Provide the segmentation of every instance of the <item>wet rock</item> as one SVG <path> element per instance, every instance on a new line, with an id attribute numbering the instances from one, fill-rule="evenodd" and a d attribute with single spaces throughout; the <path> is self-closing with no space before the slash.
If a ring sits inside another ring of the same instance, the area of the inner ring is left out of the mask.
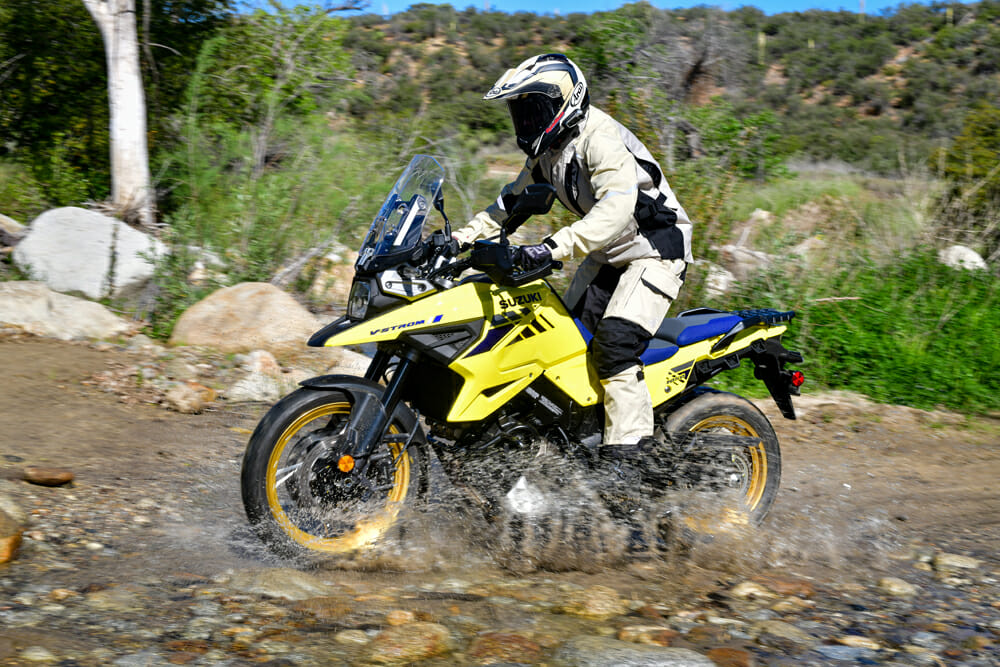
<path id="1" fill-rule="evenodd" d="M 714 667 L 715 663 L 707 657 L 691 649 L 653 646 L 629 643 L 609 638 L 589 636 L 578 636 L 570 639 L 556 653 L 554 663 L 563 667 L 606 667 L 611 664 L 620 667 Z"/>
<path id="2" fill-rule="evenodd" d="M 945 553 L 942 552 L 935 555 L 933 559 L 932 564 L 935 570 L 947 572 L 963 570 L 976 569 L 980 567 L 982 562 L 977 559 L 957 554 Z"/>
<path id="3" fill-rule="evenodd" d="M 333 591 L 334 586 L 318 576 L 288 568 L 271 568 L 260 570 L 249 570 L 236 572 L 228 583 L 229 587 L 236 591 L 276 598 L 282 598 L 295 601 L 327 596 Z"/>
<path id="4" fill-rule="evenodd" d="M 753 630 L 761 637 L 767 635 L 794 643 L 804 645 L 813 643 L 814 639 L 808 634 L 794 625 L 783 621 L 775 620 L 761 622 L 754 626 Z"/>
<path id="5" fill-rule="evenodd" d="M 30 483 L 42 486 L 54 487 L 68 484 L 74 480 L 74 473 L 65 469 L 46 467 L 30 466 L 24 469 L 24 479 Z"/>
<path id="6" fill-rule="evenodd" d="M 840 661 L 855 662 L 860 660 L 873 658 L 876 654 L 874 650 L 862 647 L 857 647 L 842 645 L 820 645 L 816 646 L 812 649 L 827 658 Z"/>
<path id="7" fill-rule="evenodd" d="M 879 580 L 878 585 L 879 590 L 884 593 L 896 597 L 911 597 L 916 595 L 919 591 L 918 587 L 902 579 L 894 577 L 884 577 Z"/>
<path id="8" fill-rule="evenodd" d="M 626 626 L 619 631 L 617 636 L 618 640 L 634 643 L 663 646 L 670 646 L 672 641 L 679 636 L 678 632 L 668 627 L 658 626 Z"/>
<path id="9" fill-rule="evenodd" d="M 19 522 L 9 515 L 4 510 L 0 509 L 0 564 L 8 563 L 16 558 L 22 541 L 23 528 Z"/>
<path id="10" fill-rule="evenodd" d="M 730 589 L 729 594 L 736 598 L 747 599 L 773 599 L 779 597 L 777 593 L 763 585 L 753 581 L 744 581 Z"/>
<path id="11" fill-rule="evenodd" d="M 352 630 L 339 631 L 334 637 L 334 641 L 340 644 L 348 646 L 363 646 L 369 644 L 372 638 L 365 632 L 361 630 Z"/>
<path id="12" fill-rule="evenodd" d="M 744 649 L 728 647 L 721 647 L 712 649 L 706 652 L 706 656 L 718 667 L 756 667 L 757 663 L 752 653 Z"/>
<path id="13" fill-rule="evenodd" d="M 564 613 L 585 618 L 597 620 L 605 620 L 612 617 L 627 614 L 628 608 L 615 589 L 602 586 L 594 586 L 581 590 L 570 592 L 558 610 Z"/>
<path id="14" fill-rule="evenodd" d="M 432 657 L 445 655 L 451 651 L 451 641 L 449 629 L 439 623 L 417 622 L 410 624 L 390 627 L 382 631 L 372 640 L 367 656 L 367 661 L 379 664 L 404 664 Z"/>
<path id="15" fill-rule="evenodd" d="M 53 653 L 44 647 L 40 646 L 33 646 L 25 649 L 17 656 L 22 660 L 29 663 L 51 663 L 60 660 Z"/>
<path id="16" fill-rule="evenodd" d="M 391 626 L 397 626 L 415 622 L 417 619 L 417 615 L 412 611 L 408 610 L 397 609 L 388 612 L 385 617 L 385 622 Z"/>
<path id="17" fill-rule="evenodd" d="M 537 642 L 516 633 L 486 632 L 475 638 L 466 653 L 481 664 L 513 663 L 518 664 L 537 664 L 542 658 L 542 648 Z"/>
<path id="18" fill-rule="evenodd" d="M 757 580 L 768 590 L 782 596 L 795 596 L 803 598 L 810 598 L 814 596 L 816 592 L 813 584 L 807 580 L 788 576 L 776 576 L 761 577 Z"/>
<path id="19" fill-rule="evenodd" d="M 85 596 L 85 605 L 100 611 L 110 611 L 121 612 L 142 610 L 144 607 L 150 591 L 144 587 L 132 584 L 125 584 L 91 592 Z"/>
<path id="20" fill-rule="evenodd" d="M 295 611 L 308 614 L 322 620 L 338 620 L 343 618 L 352 612 L 352 608 L 348 600 L 340 597 L 326 596 L 306 599 L 296 604 L 293 608 Z"/>
<path id="21" fill-rule="evenodd" d="M 846 635 L 836 639 L 836 643 L 846 646 L 867 649 L 873 651 L 880 650 L 882 647 L 880 643 L 868 637 L 856 635 Z"/>

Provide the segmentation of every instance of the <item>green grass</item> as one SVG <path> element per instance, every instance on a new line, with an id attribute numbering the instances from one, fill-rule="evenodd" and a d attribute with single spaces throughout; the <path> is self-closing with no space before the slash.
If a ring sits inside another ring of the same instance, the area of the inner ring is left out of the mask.
<path id="1" fill-rule="evenodd" d="M 815 294 L 816 283 L 826 283 L 826 294 L 852 298 L 836 301 L 803 298 L 805 291 L 795 279 L 775 274 L 742 286 L 741 295 L 730 297 L 728 307 L 767 306 L 797 310 L 797 315 L 784 339 L 786 347 L 802 352 L 806 359 L 801 366 L 811 385 L 860 392 L 878 401 L 924 408 L 945 407 L 979 414 L 1000 410 L 1000 326 L 996 315 L 1000 310 L 1000 279 L 990 273 L 953 270 L 938 263 L 933 250 L 917 249 L 888 264 L 861 261 L 824 276 L 810 276 Z M 727 388 L 760 394 L 759 383 L 752 378 L 749 367 L 720 378 L 719 384 Z"/>

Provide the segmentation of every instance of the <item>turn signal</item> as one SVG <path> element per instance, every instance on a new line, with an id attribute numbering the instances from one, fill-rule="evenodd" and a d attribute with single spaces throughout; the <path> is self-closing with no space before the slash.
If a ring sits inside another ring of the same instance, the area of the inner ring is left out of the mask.
<path id="1" fill-rule="evenodd" d="M 338 466 L 339 470 L 345 473 L 349 473 L 354 469 L 355 465 L 355 461 L 353 457 L 349 455 L 343 455 L 338 461 Z"/>
<path id="2" fill-rule="evenodd" d="M 791 385 L 796 388 L 800 387 L 805 381 L 805 377 L 801 371 L 794 371 L 791 376 Z"/>

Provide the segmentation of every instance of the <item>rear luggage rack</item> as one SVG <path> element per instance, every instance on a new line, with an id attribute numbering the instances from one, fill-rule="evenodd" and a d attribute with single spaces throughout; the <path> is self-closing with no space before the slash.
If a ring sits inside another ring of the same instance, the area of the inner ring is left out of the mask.
<path id="1" fill-rule="evenodd" d="M 733 314 L 740 317 L 742 321 L 733 326 L 712 348 L 713 353 L 729 345 L 738 334 L 748 328 L 759 325 L 773 325 L 789 321 L 795 316 L 795 311 L 780 311 L 773 309 L 754 309 L 750 310 L 733 311 Z"/>

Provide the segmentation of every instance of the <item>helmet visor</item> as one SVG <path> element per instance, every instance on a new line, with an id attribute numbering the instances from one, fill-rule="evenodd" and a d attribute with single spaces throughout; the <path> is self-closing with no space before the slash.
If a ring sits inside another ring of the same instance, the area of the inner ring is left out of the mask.
<path id="1" fill-rule="evenodd" d="M 526 94 L 508 101 L 508 108 L 514 125 L 516 136 L 522 140 L 532 142 L 550 126 L 555 118 L 561 105 L 559 101 L 542 94 Z"/>

